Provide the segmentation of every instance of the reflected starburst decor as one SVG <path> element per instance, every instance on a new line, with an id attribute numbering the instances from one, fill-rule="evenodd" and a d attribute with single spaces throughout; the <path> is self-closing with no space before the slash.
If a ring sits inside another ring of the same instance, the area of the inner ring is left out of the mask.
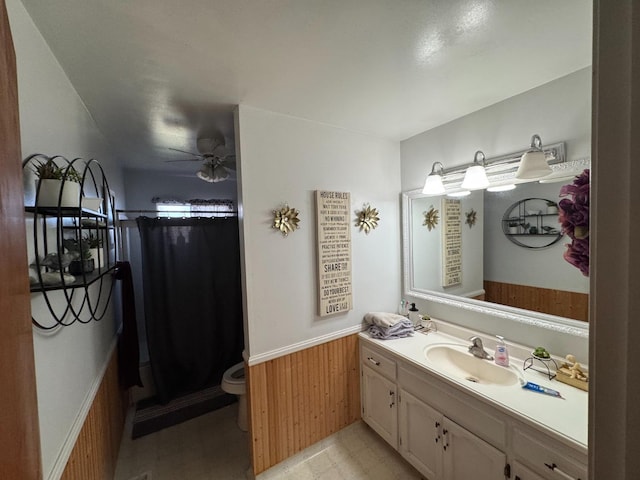
<path id="1" fill-rule="evenodd" d="M 299 212 L 296 208 L 291 208 L 286 204 L 278 210 L 273 210 L 274 218 L 272 228 L 279 230 L 285 236 L 299 228 Z"/>
<path id="2" fill-rule="evenodd" d="M 364 230 L 365 234 L 367 234 L 372 230 L 377 228 L 379 220 L 379 213 L 376 208 L 372 208 L 369 204 L 365 204 L 361 210 L 356 212 L 357 218 L 355 224 L 362 231 Z"/>
<path id="3" fill-rule="evenodd" d="M 477 212 L 473 209 L 469 210 L 471 211 L 465 213 L 466 217 L 466 219 L 465 223 L 471 228 L 476 225 L 477 217 Z"/>
<path id="4" fill-rule="evenodd" d="M 430 231 L 436 227 L 439 221 L 439 211 L 432 206 L 431 206 L 429 210 L 424 212 L 424 219 L 423 226 L 427 226 L 428 230 Z"/>

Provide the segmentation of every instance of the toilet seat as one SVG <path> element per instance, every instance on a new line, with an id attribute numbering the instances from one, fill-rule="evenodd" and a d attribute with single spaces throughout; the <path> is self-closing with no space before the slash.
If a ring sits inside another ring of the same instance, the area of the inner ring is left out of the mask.
<path id="1" fill-rule="evenodd" d="M 222 390 L 228 393 L 238 395 L 244 395 L 246 392 L 246 385 L 244 367 L 244 362 L 237 363 L 225 371 L 221 383 Z"/>

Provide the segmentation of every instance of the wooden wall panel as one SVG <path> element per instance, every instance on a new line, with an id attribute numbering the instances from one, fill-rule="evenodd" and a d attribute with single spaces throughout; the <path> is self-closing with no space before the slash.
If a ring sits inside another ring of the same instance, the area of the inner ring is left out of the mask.
<path id="1" fill-rule="evenodd" d="M 16 66 L 13 44 L 5 2 L 0 0 L 0 251 L 2 256 L 0 276 L 0 479 L 37 480 L 42 476 L 32 330 L 30 308 L 30 297 L 28 276 L 21 157 Z"/>
<path id="2" fill-rule="evenodd" d="M 258 474 L 301 450 L 334 433 L 360 418 L 360 381 L 358 373 L 358 335 L 351 335 L 247 368 L 247 381 L 252 462 L 254 473 Z"/>
<path id="3" fill-rule="evenodd" d="M 61 478 L 63 480 L 112 480 L 114 475 L 120 442 L 124 426 L 126 406 L 125 397 L 119 385 L 118 379 L 117 354 L 114 352 L 100 386 Z"/>
<path id="4" fill-rule="evenodd" d="M 588 310 L 589 296 L 586 294 L 505 283 L 485 281 L 484 285 L 486 301 L 525 309 L 584 321 L 588 321 Z"/>

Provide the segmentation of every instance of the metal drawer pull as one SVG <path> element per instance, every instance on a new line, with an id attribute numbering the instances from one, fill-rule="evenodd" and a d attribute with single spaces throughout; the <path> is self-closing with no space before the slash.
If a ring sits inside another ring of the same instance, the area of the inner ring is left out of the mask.
<path id="1" fill-rule="evenodd" d="M 377 366 L 381 365 L 380 364 L 380 362 L 371 357 L 368 357 L 368 360 Z"/>
<path id="2" fill-rule="evenodd" d="M 392 408 L 395 404 L 395 392 L 391 391 L 389 392 L 390 398 L 390 403 L 389 407 Z"/>
<path id="3" fill-rule="evenodd" d="M 576 478 L 569 475 L 560 469 L 555 463 L 549 464 L 545 463 L 545 466 L 567 480 L 581 480 L 580 478 Z"/>

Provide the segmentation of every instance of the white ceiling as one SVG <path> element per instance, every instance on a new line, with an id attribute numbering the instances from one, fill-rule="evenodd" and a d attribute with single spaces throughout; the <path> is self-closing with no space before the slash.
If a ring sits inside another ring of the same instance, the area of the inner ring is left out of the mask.
<path id="1" fill-rule="evenodd" d="M 232 106 L 241 103 L 379 136 L 401 140 L 577 70 L 591 64 L 592 1 L 585 0 L 279 0 L 49 0 L 22 0 L 98 125 L 131 168 L 167 168 L 166 160 L 184 157 L 167 147 L 195 151 L 195 139 L 218 127 L 233 138 Z"/>

